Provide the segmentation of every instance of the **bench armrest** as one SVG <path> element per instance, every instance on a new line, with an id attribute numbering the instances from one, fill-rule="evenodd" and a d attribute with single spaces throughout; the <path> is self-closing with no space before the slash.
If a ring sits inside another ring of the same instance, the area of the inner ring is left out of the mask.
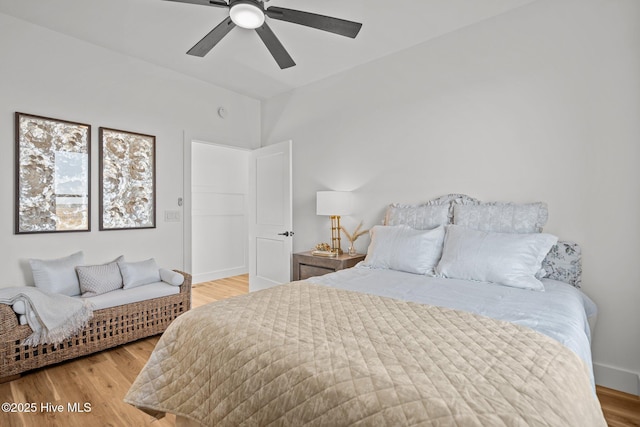
<path id="1" fill-rule="evenodd" d="M 191 274 L 177 270 L 172 270 L 184 276 L 184 281 L 182 285 L 180 285 L 180 293 L 184 293 L 191 292 L 192 281 L 192 277 Z"/>

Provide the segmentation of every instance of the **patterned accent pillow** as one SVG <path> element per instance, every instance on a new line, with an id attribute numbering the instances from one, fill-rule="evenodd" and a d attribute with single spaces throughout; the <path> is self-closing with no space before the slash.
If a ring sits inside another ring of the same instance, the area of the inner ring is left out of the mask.
<path id="1" fill-rule="evenodd" d="M 77 272 L 82 293 L 82 297 L 90 297 L 102 294 L 119 289 L 123 287 L 123 280 L 118 265 L 118 261 L 124 260 L 123 256 L 110 263 L 101 265 L 81 266 L 75 268 Z"/>
<path id="2" fill-rule="evenodd" d="M 430 230 L 442 225 L 447 225 L 449 222 L 448 214 L 449 208 L 449 204 L 439 205 L 431 205 L 427 204 L 415 205 L 392 204 L 387 207 L 384 224 L 388 226 L 403 225 L 407 225 L 413 229 L 422 230 Z"/>
<path id="3" fill-rule="evenodd" d="M 509 233 L 540 233 L 547 221 L 548 217 L 548 211 L 546 203 L 541 202 L 524 204 L 506 203 L 495 202 L 497 203 L 484 203 L 477 205 L 454 205 L 454 224 L 479 231 Z"/>
<path id="4" fill-rule="evenodd" d="M 453 224 L 454 212 L 454 207 L 461 204 L 464 205 L 477 205 L 482 203 L 479 200 L 468 196 L 463 194 L 458 194 L 454 193 L 452 194 L 448 194 L 429 201 L 424 204 L 431 205 L 447 205 L 449 209 L 448 216 L 448 224 Z"/>
<path id="5" fill-rule="evenodd" d="M 542 267 L 545 271 L 544 277 L 566 283 L 580 289 L 582 280 L 581 249 L 577 243 L 566 241 L 560 241 L 553 246 L 542 263 Z"/>

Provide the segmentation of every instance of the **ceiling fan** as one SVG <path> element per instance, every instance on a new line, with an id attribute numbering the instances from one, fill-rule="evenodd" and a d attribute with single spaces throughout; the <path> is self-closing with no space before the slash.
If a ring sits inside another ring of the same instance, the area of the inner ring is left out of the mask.
<path id="1" fill-rule="evenodd" d="M 259 36 L 282 70 L 297 65 L 268 25 L 265 19 L 267 17 L 318 29 L 351 38 L 355 38 L 362 27 L 361 23 L 354 22 L 337 18 L 296 10 L 278 7 L 264 8 L 264 2 L 270 0 L 231 0 L 227 1 L 219 0 L 166 0 L 170 1 L 216 7 L 229 8 L 229 16 L 219 24 L 201 40 L 189 50 L 186 54 L 203 57 L 236 26 L 247 29 L 255 29 Z"/>

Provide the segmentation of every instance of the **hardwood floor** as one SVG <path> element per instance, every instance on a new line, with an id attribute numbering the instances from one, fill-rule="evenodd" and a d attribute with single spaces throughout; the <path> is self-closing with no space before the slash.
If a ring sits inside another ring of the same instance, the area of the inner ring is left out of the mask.
<path id="1" fill-rule="evenodd" d="M 0 427 L 39 427 L 52 426 L 61 427 L 112 426 L 117 427 L 142 426 L 167 427 L 175 425 L 175 416 L 169 415 L 159 421 L 122 401 L 130 386 L 148 359 L 160 336 L 155 336 L 109 350 L 61 364 L 33 371 L 11 382 L 0 384 L 0 403 L 9 402 L 18 404 L 35 403 L 36 407 L 34 412 L 10 413 L 0 412 Z M 192 294 L 192 306 L 197 307 L 213 301 L 248 293 L 248 277 L 244 275 L 222 280 L 195 285 Z M 78 403 L 81 409 L 86 402 L 90 405 L 90 411 L 71 413 L 67 405 Z M 58 405 L 62 405 L 64 410 L 54 412 Z"/>
<path id="2" fill-rule="evenodd" d="M 248 293 L 249 288 L 248 281 L 248 275 L 242 275 L 218 280 L 194 285 L 192 295 L 192 304 L 193 308 L 206 304 L 210 302 Z"/>
<path id="3" fill-rule="evenodd" d="M 122 401 L 128 389 L 148 359 L 159 338 L 156 336 L 125 345 L 90 356 L 31 372 L 12 382 L 0 384 L 0 402 L 12 402 L 18 404 L 35 403 L 37 411 L 29 413 L 10 413 L 0 412 L 0 426 L 6 427 L 83 426 L 137 426 L 166 427 L 175 425 L 175 416 L 169 415 L 162 419 L 157 420 Z M 597 392 L 609 427 L 640 426 L 640 397 L 597 386 Z M 248 293 L 248 277 L 244 275 L 195 285 L 193 289 L 192 306 L 197 307 L 213 301 Z M 70 412 L 68 405 L 77 403 L 82 410 L 86 402 L 91 409 L 84 412 Z M 54 412 L 58 405 L 62 405 L 62 411 Z"/>
<path id="4" fill-rule="evenodd" d="M 640 397 L 624 393 L 603 387 L 596 386 L 596 390 L 607 422 L 610 427 L 636 426 L 640 426 Z"/>

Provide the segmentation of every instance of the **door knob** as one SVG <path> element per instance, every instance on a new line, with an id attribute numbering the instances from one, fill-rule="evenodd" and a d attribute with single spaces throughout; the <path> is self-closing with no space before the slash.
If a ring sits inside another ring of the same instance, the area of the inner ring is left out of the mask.
<path id="1" fill-rule="evenodd" d="M 282 233 L 278 233 L 278 235 L 282 235 L 286 237 L 293 236 L 294 234 L 294 232 L 292 231 L 286 231 Z"/>

